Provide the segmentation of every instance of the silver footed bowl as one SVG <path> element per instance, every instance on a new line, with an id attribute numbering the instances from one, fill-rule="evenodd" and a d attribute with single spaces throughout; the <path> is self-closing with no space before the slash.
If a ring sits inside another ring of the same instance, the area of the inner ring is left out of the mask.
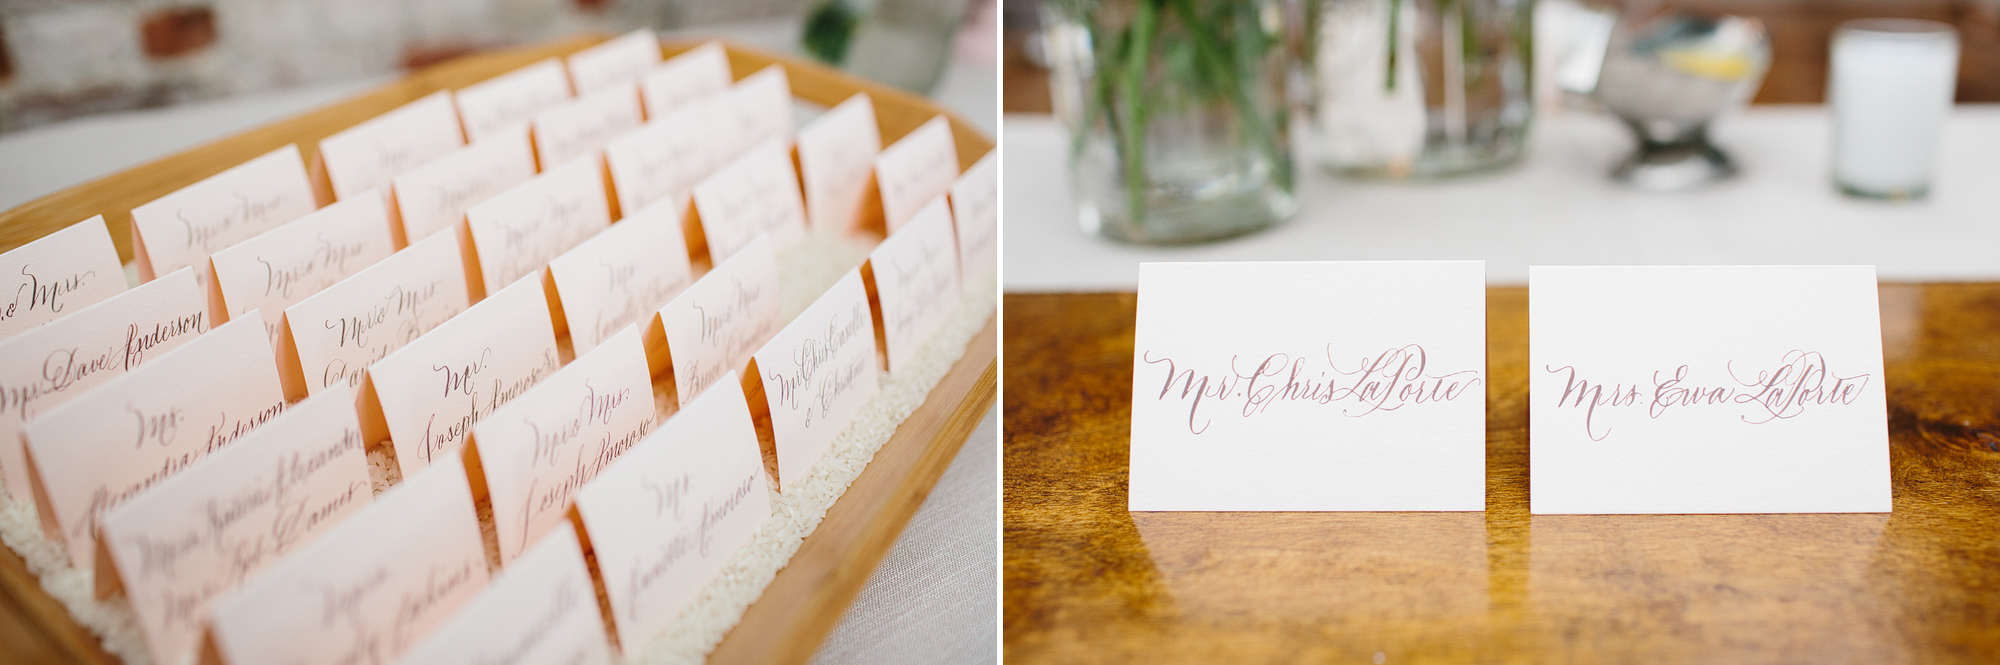
<path id="1" fill-rule="evenodd" d="M 1708 127 L 1714 119 L 1726 111 L 1742 107 L 1756 92 L 1770 63 L 1769 38 L 1759 20 L 1730 16 L 1708 18 L 1683 15 L 1666 15 L 1635 24 L 1622 21 L 1612 30 L 1594 96 L 1633 130 L 1637 143 L 1636 150 L 1613 170 L 1613 178 L 1639 188 L 1660 191 L 1682 190 L 1733 176 L 1738 170 L 1730 158 L 1708 140 Z"/>

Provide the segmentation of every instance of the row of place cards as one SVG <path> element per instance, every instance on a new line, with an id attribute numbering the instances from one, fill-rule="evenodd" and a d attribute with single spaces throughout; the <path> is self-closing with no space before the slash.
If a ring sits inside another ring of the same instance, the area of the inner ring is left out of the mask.
<path id="1" fill-rule="evenodd" d="M 882 375 L 906 369 L 962 298 L 996 270 L 995 157 L 960 173 L 955 139 L 941 116 L 884 148 L 870 99 L 859 93 L 794 134 L 789 84 L 776 66 L 734 82 L 723 49 L 711 44 L 665 61 L 648 31 L 425 98 L 325 139 L 311 164 L 289 145 L 133 210 L 139 285 L 129 287 L 104 220 L 95 217 L 0 256 L 0 278 L 19 280 L 14 300 L 0 309 L 0 480 L 13 500 L 36 506 L 45 534 L 94 577 L 98 596 L 127 595 L 155 660 L 174 663 L 198 653 L 227 662 L 598 662 L 643 646 L 667 627 L 771 514 L 771 495 L 799 485 L 876 392 Z M 888 236 L 793 320 L 782 318 L 779 251 L 811 228 Z M 402 481 L 382 493 L 368 451 L 380 448 Z"/>
<path id="2" fill-rule="evenodd" d="M 1891 509 L 1886 403 L 1875 271 L 1869 266 L 1778 266 L 1770 267 L 1531 267 L 1528 390 L 1530 507 L 1534 514 L 1868 513 Z M 1482 262 L 1302 262 L 1298 263 L 1142 263 L 1132 393 L 1129 506 L 1133 511 L 1477 511 L 1486 508 L 1486 408 L 1489 390 Z"/>

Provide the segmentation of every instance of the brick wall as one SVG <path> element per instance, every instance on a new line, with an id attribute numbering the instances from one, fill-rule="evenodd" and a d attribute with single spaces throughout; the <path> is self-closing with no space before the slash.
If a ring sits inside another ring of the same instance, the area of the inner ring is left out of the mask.
<path id="1" fill-rule="evenodd" d="M 473 50 L 531 42 L 589 29 L 617 33 L 643 26 L 665 29 L 792 14 L 802 11 L 807 0 L 0 0 L 0 133 L 90 113 L 160 106 L 178 102 L 379 74 L 440 61 Z"/>

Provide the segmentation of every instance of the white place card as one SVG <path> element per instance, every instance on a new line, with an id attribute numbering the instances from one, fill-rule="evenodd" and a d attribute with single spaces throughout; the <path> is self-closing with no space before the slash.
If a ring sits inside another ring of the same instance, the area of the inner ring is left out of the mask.
<path id="1" fill-rule="evenodd" d="M 506 189 L 531 178 L 538 172 L 527 126 L 514 126 L 444 155 L 395 177 L 393 191 L 407 244 L 415 244 L 436 233 L 457 228 L 469 208 Z"/>
<path id="2" fill-rule="evenodd" d="M 486 482 L 502 561 L 512 560 L 545 534 L 562 524 L 577 491 L 649 433 L 655 426 L 655 402 L 644 348 L 637 326 L 628 326 L 591 352 L 580 357 L 476 424 L 471 438 Z"/>
<path id="3" fill-rule="evenodd" d="M 947 194 L 960 173 L 957 152 L 950 126 L 944 116 L 938 116 L 925 123 L 884 149 L 876 158 L 875 169 L 887 229 L 892 233 L 897 230 L 934 197 Z"/>
<path id="4" fill-rule="evenodd" d="M 261 320 L 249 318 L 224 325 L 25 423 L 23 435 L 37 483 L 36 493 L 45 531 L 65 542 L 73 566 L 89 570 L 95 561 L 97 528 L 104 514 L 158 483 L 193 466 L 282 412 L 287 405 Z"/>
<path id="5" fill-rule="evenodd" d="M 673 205 L 663 202 L 632 213 L 616 224 L 551 261 L 547 266 L 558 293 L 574 352 L 583 355 L 624 326 L 645 323 L 672 298 L 687 288 L 693 279 L 680 219 Z"/>
<path id="6" fill-rule="evenodd" d="M 536 114 L 532 122 L 535 148 L 538 161 L 544 170 L 586 156 L 592 156 L 611 141 L 639 127 L 644 122 L 636 83 L 626 82 L 581 95 L 575 99 Z"/>
<path id="7" fill-rule="evenodd" d="M 199 283 L 206 291 L 209 277 L 207 259 L 212 253 L 314 212 L 318 205 L 296 145 L 288 145 L 133 209 L 131 224 L 134 236 L 134 261 L 141 282 L 192 265 Z"/>
<path id="8" fill-rule="evenodd" d="M 579 95 L 586 95 L 596 91 L 631 82 L 662 61 L 662 54 L 657 35 L 649 28 L 641 28 L 572 54 L 565 59 L 574 88 Z"/>
<path id="9" fill-rule="evenodd" d="M 495 134 L 500 130 L 527 123 L 537 113 L 559 105 L 571 98 L 571 90 L 566 71 L 558 59 L 550 58 L 455 91 L 453 97 L 468 140 L 476 141 Z"/>
<path id="10" fill-rule="evenodd" d="M 593 546 L 619 640 L 628 654 L 637 654 L 675 620 L 715 574 L 749 541 L 771 513 L 771 495 L 751 416 L 736 374 L 730 373 L 712 389 L 676 414 L 587 486 L 577 498 L 577 509 Z"/>
<path id="11" fill-rule="evenodd" d="M 340 384 L 359 389 L 365 368 L 467 309 L 471 305 L 458 233 L 440 233 L 416 243 L 284 310 L 284 336 L 279 350 L 281 375 L 286 383 L 288 395 L 313 394 Z"/>
<path id="12" fill-rule="evenodd" d="M 941 196 L 924 208 L 900 230 L 881 242 L 870 254 L 868 265 L 878 303 L 888 369 L 892 372 L 901 372 L 953 310 L 962 294 L 951 214 Z"/>
<path id="13" fill-rule="evenodd" d="M 412 665 L 480 665 L 550 663 L 569 665 L 609 665 L 613 656 L 591 578 L 574 528 L 564 521 L 563 528 L 543 539 L 531 551 L 509 564 L 487 588 L 422 643 L 406 652 L 397 662 Z"/>
<path id="14" fill-rule="evenodd" d="M 724 48 L 717 42 L 709 42 L 666 60 L 648 71 L 642 76 L 640 86 L 647 119 L 658 119 L 673 110 L 718 94 L 728 89 L 734 80 Z"/>
<path id="15" fill-rule="evenodd" d="M 738 81 L 727 91 L 716 97 L 711 127 L 719 146 L 721 156 L 725 161 L 768 140 L 777 140 L 780 144 L 790 146 L 794 134 L 792 101 L 788 77 L 782 66 L 773 64 Z"/>
<path id="16" fill-rule="evenodd" d="M 172 477 L 104 515 L 95 575 L 101 590 L 108 582 L 121 583 L 156 663 L 175 663 L 194 655 L 212 602 L 368 504 L 373 497 L 365 448 L 349 390 L 343 387 L 291 406 L 285 413 L 178 476 Z"/>
<path id="17" fill-rule="evenodd" d="M 872 101 L 865 92 L 856 94 L 834 107 L 799 131 L 796 149 L 805 205 L 812 228 L 848 233 L 861 224 L 870 189 L 874 161 L 881 148 L 881 141 Z"/>
<path id="18" fill-rule="evenodd" d="M 191 267 L 138 286 L 48 324 L 0 342 L 0 472 L 4 472 L 5 488 L 14 501 L 26 505 L 34 502 L 21 429 L 24 423 L 44 412 L 73 399 L 207 332 L 210 326 L 206 302 L 197 286 Z"/>
<path id="19" fill-rule="evenodd" d="M 297 665 L 337 665 L 390 662 L 419 643 L 487 586 L 489 572 L 465 468 L 455 460 L 409 477 L 367 506 L 215 603 L 210 628 L 212 645 L 226 665 L 285 663 Z"/>
<path id="20" fill-rule="evenodd" d="M 450 91 L 441 90 L 323 139 L 319 151 L 319 168 L 326 178 L 336 199 L 343 199 L 367 190 L 388 187 L 396 176 L 455 150 L 466 143 Z"/>
<path id="21" fill-rule="evenodd" d="M 122 265 L 103 218 L 99 214 L 0 255 L 0 289 L 11 297 L 0 305 L 0 341 L 124 292 L 128 288 Z"/>
<path id="22" fill-rule="evenodd" d="M 1891 496 L 1886 404 L 1876 276 L 1872 266 L 1727 267 L 1530 267 L 1530 508 L 1535 514 L 1889 512 Z"/>
<path id="23" fill-rule="evenodd" d="M 880 388 L 874 324 L 862 276 L 858 268 L 850 271 L 755 353 L 753 365 L 770 413 L 781 489 L 796 487 L 831 447 L 836 437 Z"/>
<path id="24" fill-rule="evenodd" d="M 367 368 L 363 399 L 372 393 L 377 410 L 363 412 L 363 424 L 371 439 L 390 438 L 401 473 L 408 477 L 437 462 L 457 463 L 459 448 L 473 425 L 561 367 L 552 321 L 539 272 L 513 283 Z"/>
<path id="25" fill-rule="evenodd" d="M 471 207 L 466 213 L 467 225 L 478 260 L 484 293 L 491 293 L 545 266 L 549 261 L 608 227 L 611 221 L 601 162 L 587 158 L 560 165 Z"/>
<path id="26" fill-rule="evenodd" d="M 783 323 L 776 253 L 769 239 L 760 237 L 701 277 L 658 311 L 658 318 L 666 340 L 679 403 L 684 406 L 728 373 L 741 371 L 759 349 L 777 333 Z"/>
<path id="27" fill-rule="evenodd" d="M 986 276 L 996 276 L 998 256 L 997 157 L 998 150 L 989 152 L 964 173 L 952 186 L 950 196 L 964 285 L 967 290 L 978 288 Z"/>
<path id="28" fill-rule="evenodd" d="M 620 209 L 628 213 L 665 201 L 674 205 L 677 212 L 686 207 L 696 185 L 728 160 L 722 140 L 711 127 L 710 120 L 716 107 L 713 103 L 697 102 L 680 107 L 607 144 L 605 154 Z"/>
<path id="29" fill-rule="evenodd" d="M 720 263 L 759 235 L 767 235 L 780 246 L 802 236 L 807 228 L 795 168 L 784 145 L 775 140 L 769 140 L 752 149 L 698 185 L 694 191 L 693 198 L 711 261 Z"/>
<path id="30" fill-rule="evenodd" d="M 1131 422 L 1129 508 L 1134 511 L 1479 511 L 1485 507 L 1485 294 L 1482 261 L 1332 262 L 1141 263 L 1139 279 Z"/>
<path id="31" fill-rule="evenodd" d="M 282 320 L 285 309 L 385 258 L 396 252 L 388 199 L 382 190 L 371 190 L 333 204 L 211 255 L 211 265 L 216 279 L 209 295 L 219 303 L 217 320 L 227 320 L 257 309 L 263 313 L 265 330 L 274 347 L 282 344 Z"/>

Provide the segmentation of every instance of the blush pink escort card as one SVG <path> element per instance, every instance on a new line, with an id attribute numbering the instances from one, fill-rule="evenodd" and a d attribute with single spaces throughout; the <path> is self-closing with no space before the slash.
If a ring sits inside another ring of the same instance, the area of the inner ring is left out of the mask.
<path id="1" fill-rule="evenodd" d="M 710 387 L 725 374 L 740 371 L 782 325 L 780 288 L 775 251 L 769 239 L 761 236 L 703 276 L 659 310 L 658 319 L 664 333 L 679 403 L 684 406 Z"/>
<path id="2" fill-rule="evenodd" d="M 1132 511 L 1476 511 L 1485 509 L 1486 346 L 1484 264 L 1477 261 L 1141 263 L 1133 362 L 1129 502 Z"/>
<path id="3" fill-rule="evenodd" d="M 208 289 L 208 257 L 215 252 L 313 212 L 318 206 L 296 145 L 289 145 L 210 177 L 131 210 L 134 239 L 134 260 L 141 282 L 191 265 L 203 290 Z"/>
<path id="4" fill-rule="evenodd" d="M 1889 512 L 1892 508 L 1883 359 L 1875 269 L 1871 266 L 1530 267 L 1530 509 L 1536 514 Z"/>
<path id="5" fill-rule="evenodd" d="M 861 224 L 875 158 L 882 148 L 873 105 L 866 93 L 857 93 L 831 109 L 799 131 L 796 150 L 808 220 L 813 228 L 850 233 Z"/>
<path id="6" fill-rule="evenodd" d="M 322 209 L 213 254 L 211 263 L 216 280 L 209 294 L 216 304 L 217 320 L 227 320 L 257 309 L 263 313 L 265 330 L 274 347 L 282 344 L 282 320 L 285 309 L 385 258 L 396 252 L 387 198 L 381 190 L 370 190 Z"/>
<path id="7" fill-rule="evenodd" d="M 485 293 L 491 293 L 544 267 L 548 262 L 612 224 L 601 164 L 596 159 L 578 159 L 551 169 L 473 206 L 466 213 L 467 225 L 474 248 Z"/>
<path id="8" fill-rule="evenodd" d="M 563 528 L 545 538 L 495 577 L 488 587 L 416 647 L 409 650 L 396 662 L 411 665 L 468 665 L 558 663 L 565 665 L 609 665 L 613 656 L 605 624 L 575 529 L 565 520 Z"/>
<path id="9" fill-rule="evenodd" d="M 657 36 L 650 28 L 641 28 L 569 55 L 566 61 L 571 80 L 578 94 L 583 95 L 633 81 L 650 69 L 661 62 L 662 55 Z"/>
<path id="10" fill-rule="evenodd" d="M 343 387 L 299 403 L 229 447 L 104 515 L 95 576 L 100 589 L 121 583 L 156 663 L 175 663 L 195 654 L 211 604 L 369 503 L 373 497 L 368 464 L 351 392 Z"/>
<path id="11" fill-rule="evenodd" d="M 209 330 L 206 302 L 196 284 L 192 269 L 186 267 L 0 343 L 0 471 L 5 473 L 5 489 L 14 501 L 26 505 L 34 502 L 21 431 L 24 423 L 178 347 Z"/>
<path id="12" fill-rule="evenodd" d="M 537 169 L 526 126 L 516 126 L 451 152 L 395 177 L 393 191 L 407 244 L 414 244 L 438 232 L 456 228 L 469 208 L 491 196 L 535 176 Z"/>
<path id="13" fill-rule="evenodd" d="M 657 204 L 631 214 L 618 223 L 549 262 L 548 270 L 557 291 L 575 354 L 585 354 L 616 331 L 630 324 L 646 324 L 652 315 L 690 285 L 693 279 L 680 220 L 672 205 Z"/>
<path id="14" fill-rule="evenodd" d="M 775 140 L 788 147 L 793 139 L 793 111 L 789 81 L 784 68 L 774 64 L 738 81 L 731 88 L 714 99 L 709 129 L 716 137 L 721 159 L 725 161 L 767 140 Z"/>
<path id="15" fill-rule="evenodd" d="M 358 388 L 366 368 L 471 306 L 457 233 L 444 233 L 422 240 L 285 310 L 283 344 L 280 350 L 280 369 L 290 397 L 318 393 L 325 388 L 342 385 Z"/>
<path id="16" fill-rule="evenodd" d="M 475 424 L 471 440 L 489 493 L 501 560 L 509 562 L 549 531 L 563 524 L 576 492 L 655 427 L 655 402 L 644 349 L 637 327 L 631 325 Z"/>
<path id="17" fill-rule="evenodd" d="M 668 59 L 647 71 L 641 78 L 640 87 L 645 114 L 648 119 L 658 119 L 670 111 L 713 96 L 727 90 L 733 81 L 725 50 L 719 42 L 709 42 Z"/>
<path id="18" fill-rule="evenodd" d="M 951 216 L 943 198 L 938 198 L 920 211 L 903 228 L 880 243 L 870 254 L 868 261 L 873 286 L 880 305 L 879 320 L 885 344 L 888 369 L 892 372 L 902 371 L 953 310 L 962 294 Z"/>
<path id="19" fill-rule="evenodd" d="M 997 150 L 988 153 L 964 173 L 953 185 L 949 196 L 952 210 L 964 287 L 969 291 L 979 287 L 983 276 L 996 275 L 998 257 L 997 164 Z"/>
<path id="20" fill-rule="evenodd" d="M 211 645 L 226 665 L 285 663 L 296 665 L 333 665 L 391 662 L 421 641 L 485 589 L 490 575 L 464 466 L 453 461 L 405 479 L 369 505 L 250 580 L 245 586 L 215 602 L 210 623 Z"/>
<path id="21" fill-rule="evenodd" d="M 854 268 L 754 354 L 754 364 L 771 416 L 780 488 L 796 487 L 831 447 L 836 437 L 878 390 L 878 365 L 871 311 L 860 270 Z"/>
<path id="22" fill-rule="evenodd" d="M 466 143 L 450 91 L 438 91 L 323 139 L 318 153 L 319 165 L 336 199 L 344 199 L 368 190 L 388 187 L 396 176 L 455 150 Z"/>
<path id="23" fill-rule="evenodd" d="M 785 145 L 770 139 L 752 149 L 698 185 L 694 191 L 693 198 L 711 261 L 720 263 L 759 235 L 768 235 L 779 247 L 805 234 L 806 224 L 796 173 Z"/>
<path id="24" fill-rule="evenodd" d="M 4 340 L 124 292 L 128 286 L 120 260 L 101 214 L 72 225 L 0 255 L 0 289 L 12 297 L 0 305 L 0 340 Z"/>
<path id="25" fill-rule="evenodd" d="M 363 411 L 363 425 L 372 440 L 391 439 L 400 471 L 408 477 L 438 462 L 457 464 L 457 453 L 471 426 L 561 367 L 551 317 L 539 273 L 506 286 L 471 308 L 397 350 L 368 368 L 363 395 L 373 394 L 374 410 Z"/>
<path id="26" fill-rule="evenodd" d="M 663 202 L 673 205 L 677 213 L 686 206 L 694 187 L 729 158 L 710 124 L 712 104 L 694 103 L 676 109 L 607 144 L 605 154 L 620 209 L 626 213 Z"/>
<path id="27" fill-rule="evenodd" d="M 681 410 L 580 491 L 576 506 L 593 547 L 619 641 L 628 655 L 637 654 L 675 620 L 770 515 L 770 490 L 746 398 L 734 373 L 729 373 L 711 390 Z"/>
<path id="28" fill-rule="evenodd" d="M 606 87 L 536 114 L 532 122 L 534 142 L 538 162 L 544 170 L 597 152 L 612 140 L 640 126 L 643 120 L 636 83 L 628 82 Z"/>
<path id="29" fill-rule="evenodd" d="M 36 480 L 36 493 L 45 531 L 66 544 L 72 566 L 89 570 L 95 561 L 97 529 L 103 514 L 156 484 L 193 466 L 284 411 L 286 404 L 261 320 L 247 318 L 222 326 L 27 422 L 22 431 Z"/>
<path id="30" fill-rule="evenodd" d="M 928 121 L 886 148 L 875 159 L 875 170 L 887 229 L 892 233 L 896 231 L 932 199 L 948 193 L 953 183 L 960 175 L 958 158 L 950 125 L 943 115 Z"/>
<path id="31" fill-rule="evenodd" d="M 571 98 L 571 90 L 566 71 L 559 60 L 551 58 L 497 76 L 453 92 L 453 99 L 469 141 L 476 141 L 517 125 L 527 123 L 537 113 L 559 105 Z"/>

